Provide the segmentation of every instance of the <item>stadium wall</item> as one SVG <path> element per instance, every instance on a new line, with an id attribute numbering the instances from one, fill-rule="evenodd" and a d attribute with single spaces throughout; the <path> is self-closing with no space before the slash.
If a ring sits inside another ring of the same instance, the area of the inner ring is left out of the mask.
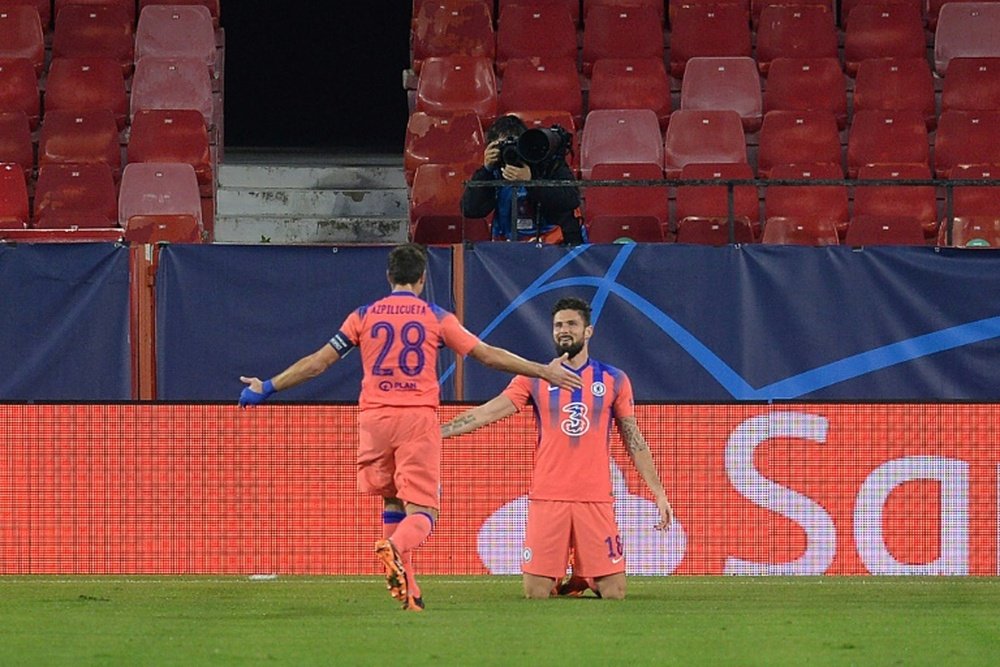
<path id="1" fill-rule="evenodd" d="M 640 405 L 637 412 L 679 519 L 667 534 L 652 530 L 657 512 L 616 437 L 610 471 L 631 574 L 895 574 L 994 575 L 999 574 L 1000 406 L 984 404 L 753 404 Z M 376 574 L 370 547 L 379 536 L 379 499 L 356 494 L 354 468 L 356 407 L 349 405 L 270 405 L 243 412 L 232 405 L 127 403 L 119 404 L 0 404 L 0 574 L 68 573 Z M 519 568 L 525 510 L 535 433 L 528 410 L 498 424 L 445 444 L 442 516 L 417 560 L 420 572 L 446 574 L 517 573 Z M 442 407 L 441 420 L 454 416 L 463 406 Z"/>

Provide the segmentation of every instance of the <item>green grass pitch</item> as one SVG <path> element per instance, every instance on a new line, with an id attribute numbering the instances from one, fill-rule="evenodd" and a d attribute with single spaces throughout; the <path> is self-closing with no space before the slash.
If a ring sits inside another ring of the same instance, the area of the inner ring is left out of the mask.
<path id="1" fill-rule="evenodd" d="M 993 665 L 1000 661 L 1000 578 L 763 578 L 711 577 L 629 578 L 628 600 L 615 602 L 586 598 L 525 601 L 517 577 L 424 577 L 421 581 L 428 608 L 424 613 L 403 612 L 387 594 L 381 579 L 369 577 L 283 577 L 270 581 L 251 581 L 244 577 L 31 577 L 0 577 L 0 665 L 455 665 L 920 665 Z"/>

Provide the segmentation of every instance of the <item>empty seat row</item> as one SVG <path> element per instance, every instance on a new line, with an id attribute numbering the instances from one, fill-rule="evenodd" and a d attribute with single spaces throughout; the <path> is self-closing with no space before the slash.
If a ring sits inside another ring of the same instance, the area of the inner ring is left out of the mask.
<path id="1" fill-rule="evenodd" d="M 752 180 L 752 172 L 747 164 L 692 164 L 683 168 L 677 190 L 655 183 L 661 177 L 657 167 L 647 164 L 597 164 L 593 170 L 594 180 L 625 181 L 622 185 L 583 185 L 583 216 L 588 226 L 599 224 L 614 227 L 634 226 L 633 240 L 656 240 L 636 230 L 653 228 L 652 237 L 665 236 L 673 224 L 678 230 L 694 218 L 725 226 L 730 216 L 750 233 L 738 237 L 747 241 L 760 238 L 762 220 L 781 218 L 807 223 L 818 220 L 830 225 L 840 238 L 846 238 L 851 225 L 864 218 L 864 225 L 882 225 L 893 230 L 911 231 L 921 244 L 939 233 L 939 221 L 946 215 L 934 185 L 887 184 L 876 181 L 928 180 L 931 174 L 925 165 L 912 164 L 864 166 L 854 186 L 821 181 L 841 181 L 839 167 L 826 163 L 778 166 L 774 171 L 774 183 L 761 189 L 763 201 L 755 185 L 734 185 L 731 203 L 727 186 L 712 182 L 721 180 Z M 466 229 L 466 240 L 488 240 L 467 236 L 486 222 L 466 220 L 461 216 L 459 202 L 469 171 L 458 165 L 421 165 L 413 182 L 410 211 L 412 228 L 451 229 L 453 233 Z M 952 190 L 951 213 L 962 218 L 1000 217 L 1000 185 L 956 185 Z M 1000 166 L 964 169 L 959 176 L 965 179 L 991 179 L 993 170 L 1000 174 Z"/>
<path id="2" fill-rule="evenodd" d="M 52 164 L 102 163 L 108 165 L 116 180 L 121 176 L 122 153 L 118 129 L 110 112 L 102 109 L 84 112 L 52 111 L 47 114 L 40 131 L 36 162 L 28 123 L 22 112 L 0 113 L 0 162 L 18 164 L 30 181 L 35 166 L 42 167 Z M 192 165 L 204 196 L 211 196 L 214 189 L 213 162 L 207 132 L 200 114 L 194 110 L 168 110 L 153 109 L 141 111 L 136 115 L 125 154 L 126 162 L 180 162 Z"/>
<path id="3" fill-rule="evenodd" d="M 80 112 L 106 108 L 114 115 L 121 130 L 139 110 L 154 108 L 165 109 L 193 108 L 200 112 L 207 127 L 215 126 L 216 120 L 211 78 L 203 65 L 197 60 L 146 56 L 137 63 L 130 96 L 126 92 L 125 80 L 117 65 L 110 59 L 98 57 L 56 58 L 51 63 L 45 90 L 45 111 L 73 111 Z M 34 129 L 38 126 L 42 113 L 40 89 L 28 63 L 25 59 L 0 61 L 0 112 L 21 111 L 27 115 Z"/>
<path id="4" fill-rule="evenodd" d="M 41 169 L 34 197 L 34 214 L 28 217 L 28 192 L 20 169 L 12 165 L 0 165 L 0 239 L 44 239 L 50 235 L 44 230 L 84 230 L 80 240 L 122 233 L 116 227 L 124 228 L 127 239 L 139 242 L 172 241 L 200 242 L 203 227 L 202 206 L 194 171 L 190 165 L 175 163 L 135 163 L 125 166 L 120 187 L 116 187 L 110 168 L 106 164 L 48 165 Z"/>
<path id="5" fill-rule="evenodd" d="M 931 140 L 922 114 L 913 110 L 886 111 L 874 109 L 857 112 L 850 128 L 846 152 L 842 150 L 841 137 L 834 113 L 820 110 L 770 111 L 763 117 L 756 156 L 756 174 L 768 179 L 778 165 L 825 162 L 836 166 L 839 177 L 856 178 L 860 168 L 867 165 L 922 164 L 940 178 L 948 178 L 956 166 L 978 164 L 1000 164 L 1000 110 L 980 111 L 946 111 L 940 116 L 934 139 L 934 159 L 931 165 Z M 660 169 L 667 178 L 676 178 L 684 166 L 695 163 L 749 163 L 747 143 L 742 121 L 735 111 L 678 110 L 672 114 L 666 131 L 662 133 L 657 115 L 649 110 L 622 110 L 590 111 L 580 136 L 578 158 L 580 175 L 588 180 L 595 164 L 650 164 Z M 411 117 L 404 149 L 404 166 L 409 183 L 416 168 L 425 163 L 464 164 L 471 170 L 480 163 L 485 143 L 481 124 L 472 112 L 436 116 L 418 112 Z"/>
<path id="6" fill-rule="evenodd" d="M 148 5 L 143 8 L 136 26 L 122 4 L 86 5 L 70 4 L 60 9 L 52 40 L 52 58 L 98 56 L 112 59 L 121 66 L 125 75 L 130 75 L 134 60 L 147 56 L 166 58 L 193 58 L 201 61 L 214 73 L 217 66 L 215 33 L 209 9 L 202 5 Z M 35 8 L 28 5 L 15 5 L 0 10 L 0 58 L 26 58 L 32 63 L 37 74 L 42 74 L 45 62 L 45 46 L 41 21 Z"/>
<path id="7" fill-rule="evenodd" d="M 839 32 L 829 3 L 785 5 L 772 3 L 761 7 L 754 40 L 745 5 L 724 3 L 700 4 L 695 2 L 671 5 L 669 72 L 680 79 L 690 58 L 709 56 L 751 56 L 754 52 L 762 74 L 767 75 L 771 62 L 778 57 L 839 58 Z M 485 57 L 503 74 L 510 60 L 526 58 L 566 58 L 578 61 L 576 30 L 568 10 L 557 5 L 509 5 L 503 10 L 494 36 L 491 10 L 483 3 L 425 2 L 414 19 L 412 69 L 419 74 L 426 59 L 454 55 Z M 922 11 L 916 5 L 889 1 L 878 4 L 856 4 L 849 13 L 843 35 L 843 56 L 847 73 L 853 77 L 863 60 L 885 57 L 920 58 L 927 52 Z M 588 13 L 579 54 L 583 74 L 590 77 L 595 61 L 608 58 L 663 58 L 666 49 L 660 14 L 650 6 L 624 7 L 596 6 Z M 994 37 L 1000 27 L 1000 3 L 956 3 L 942 10 L 934 38 L 936 70 L 943 76 L 952 57 L 1000 55 L 1000 47 Z"/>
<path id="8" fill-rule="evenodd" d="M 672 109 L 671 85 L 662 61 L 648 58 L 601 60 L 595 63 L 586 105 L 578 75 L 569 59 L 510 61 L 500 90 L 487 60 L 455 57 L 428 61 L 426 77 L 422 77 L 415 98 L 415 110 L 436 113 L 473 109 L 487 125 L 495 116 L 516 111 L 548 109 L 570 112 L 579 128 L 586 111 L 617 108 L 646 108 L 657 113 L 661 127 L 665 127 Z M 681 82 L 680 109 L 733 110 L 739 112 L 748 133 L 759 129 L 763 113 L 772 110 L 827 110 L 834 113 L 841 130 L 849 124 L 847 84 L 836 58 L 777 58 L 772 64 L 770 74 L 764 86 L 751 57 L 693 57 Z M 921 113 L 929 130 L 936 126 L 937 112 L 934 77 L 926 58 L 880 58 L 863 61 L 859 66 L 853 97 L 853 111 L 913 109 Z M 1000 108 L 1000 57 L 966 57 L 954 59 L 941 96 L 942 110 L 985 110 Z"/>
<path id="9" fill-rule="evenodd" d="M 53 0 L 22 0 L 0 0 L 0 12 L 16 6 L 31 6 L 38 12 L 43 30 L 49 30 L 53 24 L 53 18 L 59 21 L 64 9 L 75 7 L 81 7 L 101 9 L 111 7 L 124 13 L 131 23 L 135 25 L 137 13 L 137 4 L 139 12 L 151 5 L 199 5 L 208 9 L 215 29 L 219 27 L 221 9 L 220 0 L 138 0 L 138 4 L 134 0 Z"/>

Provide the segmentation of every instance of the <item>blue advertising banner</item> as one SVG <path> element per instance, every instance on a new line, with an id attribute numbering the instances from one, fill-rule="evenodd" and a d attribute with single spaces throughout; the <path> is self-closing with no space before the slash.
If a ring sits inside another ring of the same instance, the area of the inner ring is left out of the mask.
<path id="1" fill-rule="evenodd" d="M 687 400 L 702 401 L 800 399 L 819 400 L 923 400 L 946 399 L 997 400 L 1000 394 L 1000 252 L 922 247 L 820 248 L 758 244 L 718 248 L 670 244 L 590 245 L 570 249 L 497 243 L 476 245 L 465 251 L 465 325 L 488 341 L 541 361 L 556 356 L 551 333 L 551 306 L 559 297 L 573 295 L 591 301 L 595 331 L 590 348 L 592 355 L 629 373 L 638 400 L 665 401 Z M 473 363 L 465 365 L 465 399 L 477 401 L 490 398 L 504 388 L 509 377 Z"/>
<path id="2" fill-rule="evenodd" d="M 270 378 L 296 360 L 326 344 L 352 310 L 387 295 L 386 262 L 391 247 L 318 247 L 191 245 L 173 245 L 162 248 L 157 276 L 157 397 L 164 400 L 231 400 L 235 403 L 242 388 L 240 375 Z M 357 355 L 349 355 L 320 377 L 277 395 L 272 400 L 298 401 L 321 400 L 356 401 L 362 377 Z M 422 298 L 453 311 L 451 249 L 432 248 L 429 254 L 428 283 Z M 440 368 L 449 368 L 455 359 L 446 349 L 439 357 Z M 454 398 L 452 380 L 442 385 L 442 399 Z"/>
<path id="3" fill-rule="evenodd" d="M 0 397 L 4 400 L 127 400 L 131 398 L 131 358 L 129 338 L 129 257 L 127 248 L 112 244 L 0 244 L 0 303 L 4 307 L 0 321 Z"/>

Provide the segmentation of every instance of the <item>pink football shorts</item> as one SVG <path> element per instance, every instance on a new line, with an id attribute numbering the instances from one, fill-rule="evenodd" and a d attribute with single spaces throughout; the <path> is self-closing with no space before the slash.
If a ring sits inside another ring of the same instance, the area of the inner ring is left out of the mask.
<path id="1" fill-rule="evenodd" d="M 359 492 L 389 497 L 397 497 L 406 502 L 437 509 L 439 505 L 441 450 L 440 426 L 436 410 L 430 407 L 382 407 L 363 410 L 359 416 L 359 443 L 357 455 L 357 479 Z"/>
<path id="2" fill-rule="evenodd" d="M 615 520 L 613 502 L 586 502 L 539 500 L 531 500 L 529 504 L 525 542 L 522 554 L 522 572 L 554 579 L 560 579 L 566 572 L 571 547 L 574 552 L 574 573 L 583 577 L 601 577 L 626 571 L 622 540 Z"/>

